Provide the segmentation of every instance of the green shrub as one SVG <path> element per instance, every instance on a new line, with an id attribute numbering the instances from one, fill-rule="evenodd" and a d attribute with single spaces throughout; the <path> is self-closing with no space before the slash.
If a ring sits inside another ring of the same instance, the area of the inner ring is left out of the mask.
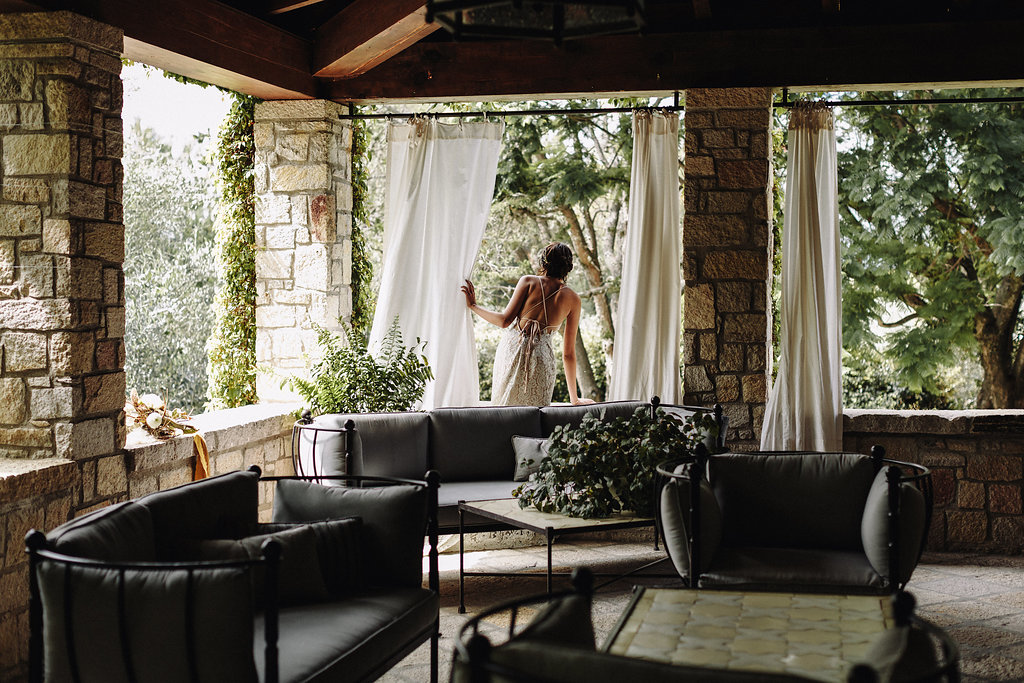
<path id="1" fill-rule="evenodd" d="M 409 348 L 404 345 L 397 317 L 383 340 L 379 357 L 375 358 L 369 351 L 367 334 L 342 323 L 341 334 L 337 335 L 314 323 L 323 358 L 311 368 L 311 380 L 295 377 L 284 382 L 306 399 L 313 414 L 369 412 L 396 412 L 408 410 L 423 397 L 426 382 L 434 377 L 426 357 L 421 354 L 425 343 L 418 340 Z"/>
<path id="2" fill-rule="evenodd" d="M 660 462 L 690 453 L 709 434 L 717 436 L 717 427 L 711 414 L 701 413 L 681 420 L 659 408 L 652 420 L 649 407 L 640 407 L 630 416 L 607 421 L 588 413 L 578 428 L 561 425 L 552 431 L 548 454 L 528 481 L 513 492 L 522 508 L 532 505 L 540 511 L 587 518 L 608 516 L 623 511 L 649 516 L 654 514 L 654 484 L 655 468 Z"/>

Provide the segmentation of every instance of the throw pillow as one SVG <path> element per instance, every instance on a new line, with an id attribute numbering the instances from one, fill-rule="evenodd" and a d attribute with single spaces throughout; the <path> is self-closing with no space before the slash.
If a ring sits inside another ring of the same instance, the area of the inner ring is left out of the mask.
<path id="1" fill-rule="evenodd" d="M 524 482 L 528 480 L 530 475 L 539 469 L 541 461 L 548 456 L 549 442 L 546 438 L 529 437 L 516 435 L 512 437 L 512 443 L 515 456 L 515 468 L 513 480 L 517 482 Z"/>
<path id="2" fill-rule="evenodd" d="M 329 595 L 321 569 L 320 559 L 317 554 L 317 534 L 311 527 L 306 525 L 273 533 L 245 537 L 238 539 L 216 539 L 182 540 L 179 544 L 179 560 L 202 561 L 257 559 L 262 556 L 261 547 L 264 541 L 271 538 L 281 543 L 281 553 L 278 570 L 278 599 L 281 604 L 293 604 L 327 599 Z M 258 603 L 265 593 L 263 571 L 254 573 L 254 590 Z"/>
<path id="3" fill-rule="evenodd" d="M 250 535 L 271 534 L 306 526 L 312 529 L 316 536 L 316 546 L 321 572 L 328 591 L 334 596 L 349 594 L 364 588 L 366 581 L 361 543 L 362 521 L 358 516 L 307 523 L 295 522 L 263 523 L 257 524 Z"/>

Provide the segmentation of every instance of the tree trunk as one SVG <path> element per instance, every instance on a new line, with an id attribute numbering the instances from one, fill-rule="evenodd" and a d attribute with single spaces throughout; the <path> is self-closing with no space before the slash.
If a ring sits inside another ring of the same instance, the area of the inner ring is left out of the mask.
<path id="1" fill-rule="evenodd" d="M 975 316 L 975 335 L 979 344 L 980 360 L 984 374 L 976 404 L 978 409 L 999 409 L 1018 408 L 1024 406 L 1024 348 L 1024 343 L 1019 343 L 1015 354 L 1013 334 L 1021 311 L 1022 296 L 1024 292 L 1024 279 L 1014 275 L 1005 276 L 996 291 L 991 304 Z"/>
<path id="2" fill-rule="evenodd" d="M 583 398 L 589 398 L 596 401 L 604 400 L 599 393 L 591 363 L 581 335 L 577 334 L 575 342 L 575 348 L 577 363 L 577 382 L 579 386 L 579 395 Z"/>
<path id="3" fill-rule="evenodd" d="M 603 278 L 599 260 L 597 255 L 587 244 L 579 218 L 571 207 L 563 205 L 559 207 L 568 222 L 569 233 L 577 259 L 584 269 L 591 289 L 599 290 L 592 295 L 600 319 L 604 328 L 605 336 L 609 339 L 614 339 L 614 325 L 607 296 L 603 288 Z"/>

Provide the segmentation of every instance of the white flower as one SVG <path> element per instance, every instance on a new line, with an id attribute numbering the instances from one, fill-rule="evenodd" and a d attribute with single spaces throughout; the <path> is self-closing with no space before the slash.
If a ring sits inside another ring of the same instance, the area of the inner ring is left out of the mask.
<path id="1" fill-rule="evenodd" d="M 164 407 L 164 403 L 162 399 L 159 395 L 150 393 L 143 395 L 139 398 L 139 401 L 153 410 L 160 410 Z"/>
<path id="2" fill-rule="evenodd" d="M 146 423 L 149 428 L 155 430 L 161 426 L 163 422 L 163 418 L 160 413 L 155 412 L 151 412 L 146 418 Z"/>

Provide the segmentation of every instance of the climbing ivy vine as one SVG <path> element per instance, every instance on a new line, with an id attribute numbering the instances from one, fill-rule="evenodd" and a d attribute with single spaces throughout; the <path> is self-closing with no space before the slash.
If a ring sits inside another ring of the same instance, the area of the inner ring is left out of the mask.
<path id="1" fill-rule="evenodd" d="M 372 273 L 372 265 L 367 253 L 364 230 L 369 220 L 366 202 L 368 193 L 368 172 L 366 166 L 370 154 L 369 135 L 365 122 L 357 119 L 353 121 L 352 136 L 352 189 L 353 197 L 351 242 L 352 246 L 352 314 L 351 325 L 354 330 L 368 334 L 373 321 L 374 309 L 374 301 L 371 289 Z"/>
<path id="2" fill-rule="evenodd" d="M 218 183 L 221 196 L 216 239 L 216 257 L 219 285 L 214 304 L 216 319 L 214 332 L 207 343 L 209 362 L 209 408 L 214 410 L 256 403 L 256 362 L 255 209 L 254 162 L 255 150 L 253 128 L 256 98 L 232 92 L 234 102 L 221 127 L 217 152 Z"/>

